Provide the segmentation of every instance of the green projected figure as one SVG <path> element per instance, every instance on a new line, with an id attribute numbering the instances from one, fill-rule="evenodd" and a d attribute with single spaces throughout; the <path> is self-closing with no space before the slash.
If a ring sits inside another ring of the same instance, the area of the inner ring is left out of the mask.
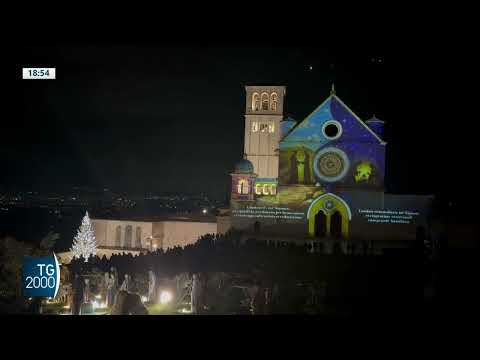
<path id="1" fill-rule="evenodd" d="M 297 160 L 298 182 L 299 184 L 303 184 L 305 180 L 305 152 L 300 150 L 301 151 L 298 151 L 296 156 Z"/>
<path id="2" fill-rule="evenodd" d="M 356 168 L 355 181 L 358 182 L 363 181 L 367 181 L 369 180 L 372 173 L 372 165 L 368 162 L 364 161 L 359 164 Z"/>

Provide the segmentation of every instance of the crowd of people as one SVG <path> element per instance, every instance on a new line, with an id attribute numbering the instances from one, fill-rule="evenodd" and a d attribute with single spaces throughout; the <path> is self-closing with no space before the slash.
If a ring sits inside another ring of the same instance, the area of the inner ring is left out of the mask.
<path id="1" fill-rule="evenodd" d="M 147 282 L 151 283 L 151 279 L 172 278 L 180 274 L 190 274 L 190 279 L 205 279 L 193 283 L 192 294 L 199 297 L 192 296 L 192 313 L 201 313 L 204 308 L 200 288 L 205 293 L 219 292 L 211 286 L 207 291 L 206 280 L 211 274 L 242 274 L 251 280 L 249 287 L 252 313 L 270 313 L 276 304 L 277 309 L 282 308 L 280 303 L 290 296 L 289 303 L 299 302 L 297 294 L 303 291 L 312 299 L 318 298 L 328 282 L 329 293 L 342 297 L 368 292 L 371 284 L 378 284 L 382 276 L 386 277 L 393 273 L 377 271 L 382 267 L 386 269 L 395 262 L 374 255 L 369 250 L 368 244 L 359 245 L 360 251 L 348 251 L 352 248 L 341 243 L 331 246 L 329 251 L 321 251 L 326 248 L 288 243 L 279 243 L 244 239 L 240 233 L 232 232 L 225 235 L 208 234 L 201 237 L 196 243 L 191 245 L 141 254 L 135 257 L 130 254 L 113 255 L 109 258 L 91 257 L 87 263 L 82 259 L 74 259 L 69 266 L 75 280 L 79 275 L 91 273 L 94 269 L 105 274 L 107 304 L 114 303 L 114 295 L 119 291 L 130 293 L 138 292 L 132 280 L 133 274 L 144 274 Z M 150 298 L 152 294 L 150 285 L 144 292 Z M 286 306 L 284 311 L 296 311 Z"/>
<path id="2" fill-rule="evenodd" d="M 118 278 L 125 282 L 125 276 L 130 274 L 154 272 L 157 277 L 173 277 L 181 273 L 203 273 L 208 272 L 249 273 L 254 269 L 261 269 L 265 272 L 282 276 L 291 269 L 295 269 L 293 276 L 301 277 L 305 274 L 312 273 L 312 268 L 330 261 L 325 259 L 341 257 L 350 253 L 341 250 L 347 248 L 342 242 L 332 244 L 330 251 L 326 251 L 325 246 L 311 244 L 305 245 L 297 245 L 293 243 L 282 243 L 263 241 L 258 241 L 251 239 L 242 239 L 240 233 L 231 232 L 225 235 L 205 234 L 196 243 L 182 247 L 174 247 L 166 251 L 158 250 L 154 252 L 142 253 L 137 256 L 130 254 L 114 254 L 108 260 L 105 256 L 101 257 L 92 257 L 85 263 L 83 259 L 75 258 L 69 266 L 73 273 L 84 273 L 94 268 L 106 272 L 113 268 L 118 271 Z M 355 254 L 371 255 L 368 244 L 364 244 L 361 252 Z M 318 258 L 324 258 L 322 262 L 318 262 Z M 128 286 L 128 277 L 125 286 Z M 284 266 L 288 263 L 292 266 Z"/>

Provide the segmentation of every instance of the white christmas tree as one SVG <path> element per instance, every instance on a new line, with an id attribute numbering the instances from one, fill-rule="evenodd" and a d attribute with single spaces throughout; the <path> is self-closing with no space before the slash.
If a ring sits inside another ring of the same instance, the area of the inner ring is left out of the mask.
<path id="1" fill-rule="evenodd" d="M 89 216 L 87 211 L 83 218 L 82 223 L 73 241 L 73 244 L 70 250 L 73 252 L 73 256 L 80 258 L 82 255 L 87 263 L 89 256 L 96 256 L 96 241 L 92 225 Z"/>

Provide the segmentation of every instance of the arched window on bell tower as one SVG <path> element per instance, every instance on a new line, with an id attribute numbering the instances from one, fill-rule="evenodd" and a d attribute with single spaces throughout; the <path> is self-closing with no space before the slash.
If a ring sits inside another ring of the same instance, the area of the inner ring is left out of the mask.
<path id="1" fill-rule="evenodd" d="M 237 188 L 237 193 L 240 194 L 249 194 L 249 187 L 248 180 L 246 179 L 242 179 L 238 181 Z"/>
<path id="2" fill-rule="evenodd" d="M 276 92 L 272 92 L 271 96 L 270 97 L 270 107 L 272 111 L 277 111 L 278 96 Z"/>
<path id="3" fill-rule="evenodd" d="M 261 96 L 262 110 L 267 111 L 269 110 L 269 97 L 268 93 L 264 92 Z"/>
<path id="4" fill-rule="evenodd" d="M 252 95 L 252 109 L 253 111 L 257 111 L 260 110 L 260 95 L 256 92 L 255 91 Z"/>

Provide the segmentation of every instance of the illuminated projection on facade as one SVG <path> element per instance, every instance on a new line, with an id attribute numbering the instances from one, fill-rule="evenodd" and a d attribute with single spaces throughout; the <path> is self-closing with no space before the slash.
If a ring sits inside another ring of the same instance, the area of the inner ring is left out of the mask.
<path id="1" fill-rule="evenodd" d="M 239 162 L 232 173 L 231 213 L 233 227 L 243 229 L 253 229 L 257 232 L 288 234 L 313 238 L 331 237 L 344 238 L 360 237 L 393 230 L 389 226 L 398 226 L 392 231 L 407 237 L 415 233 L 415 227 L 425 224 L 425 211 L 430 197 L 388 195 L 384 193 L 385 155 L 386 143 L 383 139 L 383 122 L 375 117 L 364 122 L 337 97 L 333 89 L 329 97 L 302 121 L 298 122 L 291 118 L 283 118 L 283 107 L 286 90 L 281 86 L 246 86 L 245 140 L 244 159 Z"/>

